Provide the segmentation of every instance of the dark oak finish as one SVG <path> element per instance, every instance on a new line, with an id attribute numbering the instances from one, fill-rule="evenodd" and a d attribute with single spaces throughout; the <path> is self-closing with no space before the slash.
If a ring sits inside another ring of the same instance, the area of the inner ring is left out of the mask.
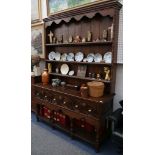
<path id="1" fill-rule="evenodd" d="M 112 64 L 111 63 L 97 62 L 84 62 L 70 61 L 63 61 L 49 60 L 45 60 L 46 62 L 57 63 L 63 63 L 76 64 L 84 64 L 89 65 L 87 64 L 92 65 L 100 65 L 111 66 Z"/>
<path id="2" fill-rule="evenodd" d="M 89 44 L 89 46 L 93 45 L 91 46 L 99 45 L 103 45 L 104 43 L 104 45 L 108 44 L 112 44 L 112 42 L 111 41 L 99 42 L 95 41 L 97 42 L 87 42 L 73 43 L 64 43 L 50 44 L 46 44 L 46 46 L 59 46 L 60 48 L 60 46 L 64 47 L 65 46 L 88 46 Z"/>
<path id="3" fill-rule="evenodd" d="M 102 79 L 100 80 L 87 77 L 81 77 L 75 76 L 65 75 L 54 73 L 49 73 L 54 76 L 54 75 L 58 77 L 61 76 L 59 77 L 64 77 L 68 78 L 66 77 L 71 78 L 78 79 L 90 81 L 97 81 L 106 83 L 110 83 L 110 81 L 104 80 Z M 83 82 L 84 82 L 84 81 L 83 80 Z"/>
<path id="4" fill-rule="evenodd" d="M 32 81 L 32 108 L 36 113 L 37 121 L 42 120 L 52 125 L 53 128 L 58 128 L 65 131 L 70 134 L 71 138 L 79 138 L 88 142 L 93 145 L 98 152 L 103 139 L 107 136 L 106 125 L 106 116 L 112 112 L 113 103 L 113 99 L 115 91 L 116 68 L 117 56 L 118 25 L 119 17 L 119 9 L 121 8 L 121 4 L 118 1 L 112 0 L 110 1 L 102 2 L 88 6 L 52 15 L 44 19 L 45 25 L 45 48 L 46 58 L 45 56 L 46 67 L 48 66 L 48 62 L 52 64 L 52 73 L 50 73 L 50 81 L 49 85 L 44 86 L 41 82 L 41 77 L 40 80 L 34 79 Z M 57 51 L 61 53 L 66 53 L 73 52 L 74 54 L 80 51 L 83 52 L 85 57 L 90 53 L 99 53 L 103 55 L 110 50 L 112 53 L 112 64 L 101 62 L 102 63 L 90 62 L 76 62 L 48 60 L 48 54 L 52 51 Z M 100 81 L 104 82 L 105 86 L 105 92 L 103 96 L 98 98 L 88 97 L 82 97 L 80 93 L 79 89 L 74 90 L 68 87 L 64 87 L 60 86 L 56 87 L 52 87 L 51 82 L 52 78 L 58 78 L 63 81 L 71 85 L 76 85 L 78 89 L 82 84 L 93 80 Z M 92 31 L 92 41 L 83 43 L 66 43 L 70 35 L 75 38 L 76 34 L 82 37 L 86 37 L 88 31 Z M 113 23 L 113 36 L 112 40 L 96 42 L 95 41 L 98 37 L 102 39 L 102 34 L 103 30 L 108 29 Z M 55 69 L 60 67 L 64 63 L 68 63 L 70 70 L 74 70 L 75 72 L 74 76 L 64 75 L 57 73 Z M 48 35 L 51 30 L 58 39 L 63 35 L 63 43 L 58 43 L 50 44 Z M 81 77 L 77 76 L 77 70 L 79 65 L 83 65 L 87 66 L 86 77 Z M 104 80 L 104 67 L 109 67 L 111 71 L 111 81 Z M 89 72 L 101 75 L 101 80 L 93 79 L 89 77 Z M 46 106 L 47 111 L 44 110 Z"/>

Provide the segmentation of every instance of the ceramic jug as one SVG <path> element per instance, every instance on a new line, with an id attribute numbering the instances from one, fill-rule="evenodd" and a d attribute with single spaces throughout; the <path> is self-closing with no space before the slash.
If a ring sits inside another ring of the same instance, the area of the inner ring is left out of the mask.
<path id="1" fill-rule="evenodd" d="M 49 74 L 47 69 L 44 69 L 43 73 L 42 74 L 42 81 L 43 85 L 47 85 L 49 82 Z"/>

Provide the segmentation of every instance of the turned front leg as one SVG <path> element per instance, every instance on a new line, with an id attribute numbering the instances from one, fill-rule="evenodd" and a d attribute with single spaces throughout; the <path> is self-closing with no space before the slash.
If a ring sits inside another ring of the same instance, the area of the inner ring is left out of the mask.
<path id="1" fill-rule="evenodd" d="M 74 119 L 72 117 L 70 120 L 70 135 L 73 140 L 74 138 L 73 134 L 74 128 L 74 124 L 73 126 Z"/>

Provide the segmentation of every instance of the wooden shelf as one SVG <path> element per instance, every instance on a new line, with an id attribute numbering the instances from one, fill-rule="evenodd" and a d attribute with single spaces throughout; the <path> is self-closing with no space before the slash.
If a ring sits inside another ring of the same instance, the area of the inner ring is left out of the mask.
<path id="1" fill-rule="evenodd" d="M 45 45 L 48 46 L 81 46 L 94 45 L 92 46 L 97 45 L 111 45 L 112 43 L 112 41 L 108 41 L 104 42 L 86 42 L 82 43 L 84 42 L 76 43 L 64 43 L 50 44 L 51 43 Z"/>
<path id="2" fill-rule="evenodd" d="M 97 62 L 84 62 L 70 61 L 64 61 L 50 60 L 46 59 L 45 61 L 47 62 L 58 63 L 65 63 L 76 64 L 80 64 L 93 65 L 104 65 L 111 66 L 112 64 L 111 63 Z"/>
<path id="3" fill-rule="evenodd" d="M 75 133 L 72 133 L 74 137 L 79 138 L 89 143 L 94 144 L 95 144 L 95 137 L 91 135 L 91 137 L 88 133 L 84 132 L 83 132 L 76 130 Z M 39 119 L 39 121 L 41 121 L 45 122 L 50 125 L 52 125 L 58 129 L 59 129 L 67 133 L 70 133 L 70 128 L 68 127 L 63 126 L 57 123 L 52 123 L 51 120 L 41 116 L 37 115 L 37 116 Z"/>
<path id="4" fill-rule="evenodd" d="M 80 130 L 75 130 L 74 135 L 73 133 L 74 136 L 83 140 L 87 142 L 93 144 L 91 145 L 95 145 L 95 135 L 91 136 L 93 135 L 89 133 L 85 131 L 86 132 L 84 132 Z"/>
<path id="5" fill-rule="evenodd" d="M 62 77 L 65 77 L 77 79 L 91 81 L 95 81 L 107 83 L 111 83 L 111 81 L 107 81 L 102 79 L 100 80 L 95 79 L 87 77 L 82 77 L 74 76 L 66 75 L 55 73 L 49 73 L 49 74 Z"/>

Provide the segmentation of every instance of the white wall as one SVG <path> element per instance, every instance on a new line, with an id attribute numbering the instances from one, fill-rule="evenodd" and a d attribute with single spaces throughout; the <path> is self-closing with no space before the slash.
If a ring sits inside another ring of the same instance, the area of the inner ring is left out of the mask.
<path id="1" fill-rule="evenodd" d="M 123 99 L 123 64 L 118 64 L 117 67 L 116 75 L 116 79 L 115 92 L 116 94 L 114 98 L 114 104 L 113 108 L 114 110 L 118 108 L 119 107 L 119 103 L 118 102 Z M 116 62 L 120 63 L 123 63 L 123 9 L 120 10 L 119 24 L 119 28 L 118 49 L 118 61 Z M 46 0 L 42 0 L 42 18 L 46 18 L 47 16 L 47 9 Z M 45 62 L 44 64 L 43 60 L 40 64 L 41 70 L 43 70 L 45 66 Z M 122 3 L 123 0 L 118 0 Z"/>
<path id="2" fill-rule="evenodd" d="M 42 7 L 42 19 L 47 17 L 47 9 L 46 0 L 41 0 L 42 2 L 41 1 Z"/>
<path id="3" fill-rule="evenodd" d="M 120 107 L 119 105 L 119 101 L 123 99 L 123 65 L 122 64 L 118 64 L 117 66 L 116 75 L 116 81 L 115 90 L 115 94 L 116 94 L 114 98 L 114 104 L 113 108 L 114 110 Z"/>
<path id="4" fill-rule="evenodd" d="M 118 42 L 118 49 L 117 62 L 120 63 L 122 63 L 117 65 L 116 75 L 116 79 L 115 92 L 116 94 L 114 98 L 114 103 L 113 108 L 114 110 L 120 107 L 118 102 L 123 99 L 123 6 L 120 11 L 119 20 L 119 27 Z M 123 3 L 123 0 L 119 0 L 120 3 Z"/>

